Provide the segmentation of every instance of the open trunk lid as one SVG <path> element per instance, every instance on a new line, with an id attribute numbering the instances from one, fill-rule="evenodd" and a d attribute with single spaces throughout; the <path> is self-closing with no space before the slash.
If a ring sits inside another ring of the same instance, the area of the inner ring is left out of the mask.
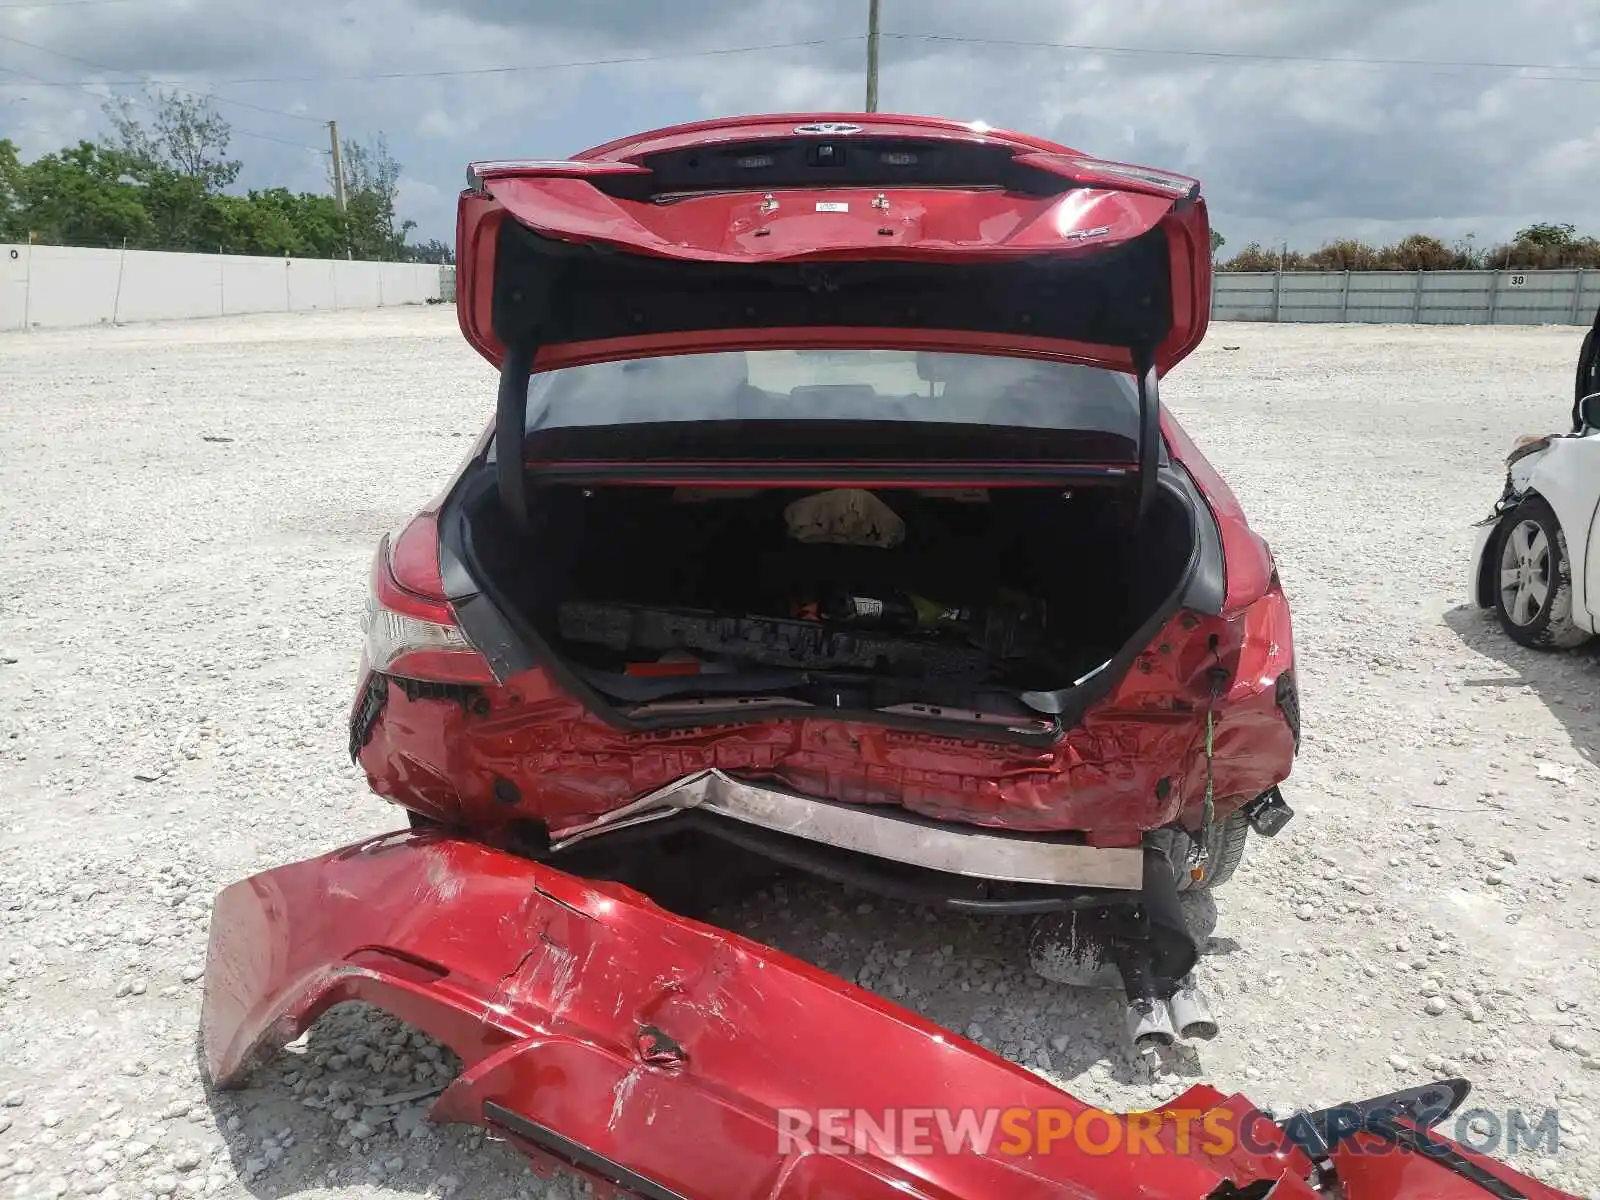
<path id="1" fill-rule="evenodd" d="M 585 153 L 574 160 L 479 163 L 470 168 L 458 220 L 459 320 L 469 342 L 499 367 L 512 347 L 530 348 L 537 370 L 650 354 L 816 343 L 1039 355 L 1120 370 L 1166 372 L 1199 344 L 1209 318 L 1210 229 L 1197 182 L 1184 176 L 1102 161 L 1031 138 L 930 119 L 862 115 L 824 121 L 799 117 L 751 118 L 652 134 Z"/>
<path id="2" fill-rule="evenodd" d="M 527 514 L 525 457 L 499 448 L 525 444 L 529 378 L 533 372 L 640 357 L 755 349 L 856 347 L 1036 357 L 1133 374 L 1139 383 L 1137 467 L 1141 514 L 1153 502 L 1160 449 L 1158 378 L 1200 343 L 1210 316 L 1210 231 L 1198 183 L 1186 177 L 1094 159 L 1036 139 L 927 118 L 848 116 L 824 118 L 739 118 L 660 132 L 599 148 L 573 160 L 480 163 L 470 167 L 458 214 L 458 310 L 463 333 L 502 372 L 494 453 L 502 502 L 519 523 Z"/>

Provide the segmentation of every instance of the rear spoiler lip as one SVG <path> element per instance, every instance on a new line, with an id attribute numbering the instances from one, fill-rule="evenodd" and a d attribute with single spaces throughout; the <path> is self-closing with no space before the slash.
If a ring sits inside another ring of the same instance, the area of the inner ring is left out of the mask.
<path id="1" fill-rule="evenodd" d="M 995 128 L 984 122 L 927 116 L 923 114 L 837 111 L 821 113 L 791 112 L 727 116 L 692 122 L 627 136 L 580 151 L 576 157 L 586 160 L 620 161 L 692 146 L 721 148 L 742 142 L 767 141 L 792 135 L 798 127 L 814 128 L 818 123 L 842 123 L 862 126 L 860 133 L 843 135 L 852 138 L 900 137 L 936 143 L 999 144 L 1021 152 L 1074 152 L 1071 148 L 1037 136 L 1010 129 Z M 811 133 L 810 137 L 830 135 Z"/>
<path id="2" fill-rule="evenodd" d="M 650 175 L 649 169 L 632 163 L 576 160 L 488 160 L 470 163 L 466 171 L 468 190 L 478 194 L 487 194 L 491 180 L 506 178 L 575 178 L 586 179 L 632 175 Z"/>
<path id="3" fill-rule="evenodd" d="M 1060 177 L 1063 191 L 1076 187 L 1095 188 L 1156 196 L 1182 202 L 1194 202 L 1201 194 L 1201 184 L 1191 177 L 1148 167 L 1068 153 L 1026 151 L 1012 155 L 1014 162 Z M 478 161 L 468 164 L 466 175 L 468 190 L 481 195 L 492 194 L 491 182 L 500 179 L 574 178 L 589 181 L 626 176 L 651 176 L 650 167 L 626 160 L 544 159 Z M 965 185 L 974 189 L 998 186 L 1001 180 L 974 180 Z M 926 187 L 909 180 L 896 186 L 901 189 Z M 770 189 L 754 182 L 747 191 L 764 192 Z M 870 190 L 880 185 L 864 183 L 845 185 Z M 773 190 L 813 190 L 802 184 Z M 736 139 L 724 144 L 723 148 L 740 144 Z"/>

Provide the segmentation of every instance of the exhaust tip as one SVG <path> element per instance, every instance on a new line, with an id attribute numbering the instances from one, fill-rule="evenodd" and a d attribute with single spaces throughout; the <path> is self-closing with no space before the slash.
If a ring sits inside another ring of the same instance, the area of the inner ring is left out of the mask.
<path id="1" fill-rule="evenodd" d="M 1154 999 L 1142 999 L 1128 1003 L 1126 1018 L 1129 1035 L 1136 1050 L 1143 1050 L 1171 1046 L 1176 1039 L 1171 1015 L 1166 1004 Z"/>
<path id="2" fill-rule="evenodd" d="M 1183 979 L 1168 1002 L 1172 1024 L 1184 1040 L 1210 1041 L 1218 1035 L 1219 1026 L 1194 978 L 1191 974 Z"/>

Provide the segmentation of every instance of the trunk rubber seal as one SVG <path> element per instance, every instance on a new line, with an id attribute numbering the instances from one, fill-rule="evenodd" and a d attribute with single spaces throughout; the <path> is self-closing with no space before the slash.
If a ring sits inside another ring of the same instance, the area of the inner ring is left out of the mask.
<path id="1" fill-rule="evenodd" d="M 1069 484 L 1081 481 L 1127 480 L 1138 474 L 1134 464 L 1110 466 L 1008 466 L 1002 471 L 980 464 L 939 464 L 928 469 L 942 481 L 957 485 L 1034 487 Z M 618 462 L 597 470 L 594 466 L 540 463 L 537 468 L 542 481 L 584 485 L 605 485 L 637 480 L 653 483 L 697 484 L 711 474 L 739 474 L 726 466 L 678 468 L 646 462 Z M 869 486 L 874 483 L 898 482 L 906 478 L 906 468 L 899 464 L 880 466 L 857 464 L 833 466 L 800 464 L 755 468 L 748 473 L 770 487 L 790 483 L 807 486 L 822 476 L 836 482 Z"/>

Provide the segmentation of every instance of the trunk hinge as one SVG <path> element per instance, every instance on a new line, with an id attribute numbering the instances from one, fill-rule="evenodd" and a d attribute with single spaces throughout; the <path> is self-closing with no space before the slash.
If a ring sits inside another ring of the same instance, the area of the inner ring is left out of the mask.
<path id="1" fill-rule="evenodd" d="M 1153 352 L 1136 347 L 1133 352 L 1139 403 L 1138 479 L 1137 518 L 1142 523 L 1155 499 L 1161 440 L 1159 378 Z"/>
<path id="2" fill-rule="evenodd" d="M 524 446 L 528 395 L 537 344 L 530 342 L 509 346 L 503 362 L 498 393 L 495 430 L 496 476 L 501 504 L 518 528 L 526 528 L 528 516 L 527 485 Z"/>

